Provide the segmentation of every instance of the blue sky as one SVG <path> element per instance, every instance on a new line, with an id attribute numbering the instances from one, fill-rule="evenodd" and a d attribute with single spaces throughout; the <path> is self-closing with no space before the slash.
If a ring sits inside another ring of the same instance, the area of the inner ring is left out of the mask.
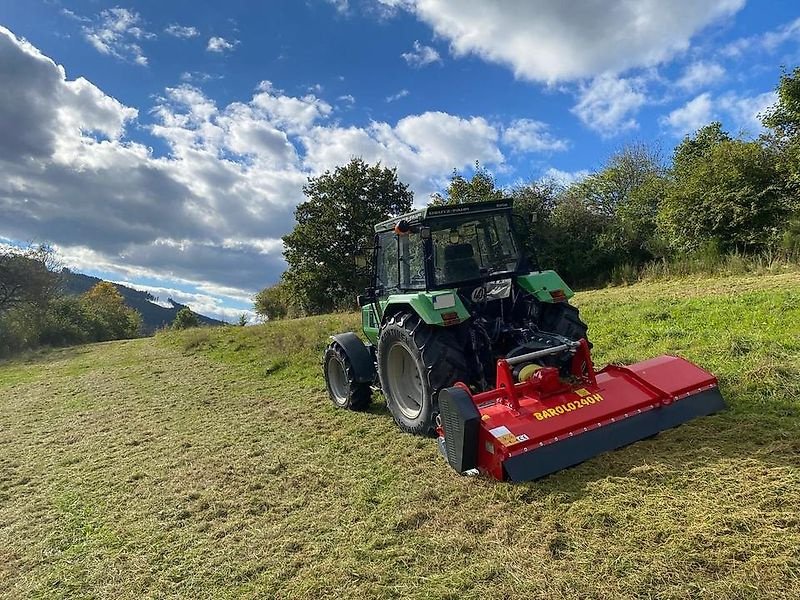
<path id="1" fill-rule="evenodd" d="M 800 65 L 800 7 L 794 2 L 727 0 L 547 2 L 543 0 L 307 0 L 199 2 L 0 1 L 0 126 L 0 237 L 6 241 L 47 240 L 55 244 L 67 265 L 82 271 L 150 289 L 162 299 L 171 296 L 203 313 L 231 318 L 250 307 L 251 293 L 277 280 L 283 268 L 279 236 L 289 231 L 305 179 L 356 156 L 393 166 L 414 191 L 418 205 L 443 185 L 454 168 L 467 172 L 478 159 L 505 185 L 549 176 L 567 182 L 600 165 L 609 154 L 630 140 L 656 143 L 667 153 L 683 135 L 716 118 L 731 131 L 751 136 L 760 132 L 756 114 L 771 103 L 780 68 Z"/>

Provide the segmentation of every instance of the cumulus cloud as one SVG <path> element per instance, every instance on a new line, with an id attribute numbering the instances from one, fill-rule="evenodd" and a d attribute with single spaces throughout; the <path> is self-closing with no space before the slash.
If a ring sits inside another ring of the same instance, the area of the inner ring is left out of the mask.
<path id="1" fill-rule="evenodd" d="M 205 293 L 245 298 L 264 285 L 276 281 L 284 266 L 280 237 L 292 229 L 294 207 L 303 199 L 302 188 L 308 177 L 357 157 L 397 167 L 399 175 L 419 196 L 437 189 L 453 168 L 464 168 L 478 159 L 487 166 L 505 160 L 498 146 L 499 128 L 481 117 L 464 118 L 437 111 L 411 115 L 393 123 L 375 121 L 363 127 L 343 127 L 330 121 L 332 106 L 314 95 L 290 96 L 266 82 L 259 84 L 250 98 L 221 107 L 189 83 L 166 89 L 151 112 L 153 125 L 137 124 L 138 111 L 119 102 L 83 78 L 70 80 L 62 67 L 4 28 L 0 28 L 0 79 L 8 85 L 0 87 L 0 235 L 13 240 L 41 239 L 55 243 L 68 266 L 112 272 L 127 280 L 146 278 L 188 283 Z M 167 156 L 155 156 L 150 148 L 127 137 L 132 123 L 145 128 L 168 147 Z"/>
<path id="2" fill-rule="evenodd" d="M 714 106 L 710 93 L 704 93 L 697 96 L 682 106 L 670 112 L 667 116 L 662 119 L 662 124 L 669 126 L 675 135 L 682 135 L 691 133 L 712 121 L 714 114 Z"/>
<path id="3" fill-rule="evenodd" d="M 423 67 L 434 63 L 441 62 L 441 58 L 437 50 L 430 46 L 424 45 L 417 40 L 413 43 L 413 51 L 402 53 L 402 57 L 406 62 L 410 66 L 417 68 Z"/>
<path id="4" fill-rule="evenodd" d="M 682 106 L 672 111 L 661 119 L 661 124 L 669 127 L 676 136 L 689 134 L 716 119 L 727 117 L 732 125 L 737 129 L 736 133 L 741 133 L 745 135 L 754 135 L 761 131 L 762 127 L 760 115 L 777 101 L 776 93 L 771 91 L 752 96 L 742 95 L 730 92 L 715 98 L 709 93 L 700 94 Z"/>
<path id="5" fill-rule="evenodd" d="M 687 49 L 693 36 L 708 25 L 734 14 L 744 6 L 745 0 L 677 0 L 670 2 L 659 0 L 610 0 L 606 2 L 585 2 L 576 7 L 574 3 L 539 0 L 507 0 L 503 2 L 487 2 L 483 0 L 379 0 L 383 5 L 392 8 L 403 7 L 431 26 L 437 35 L 450 41 L 452 52 L 458 56 L 474 54 L 488 61 L 509 66 L 518 78 L 552 83 L 596 76 L 605 72 L 620 73 L 630 68 L 656 65 Z"/>
<path id="6" fill-rule="evenodd" d="M 691 64 L 687 67 L 682 75 L 676 82 L 679 87 L 689 91 L 693 91 L 717 82 L 721 80 L 725 74 L 725 70 L 720 64 L 713 62 L 699 61 Z"/>
<path id="7" fill-rule="evenodd" d="M 176 24 L 172 24 L 164 29 L 164 32 L 171 36 L 183 39 L 187 39 L 199 36 L 200 34 L 199 30 L 193 26 L 184 26 Z"/>
<path id="8" fill-rule="evenodd" d="M 462 168 L 472 164 L 477 160 L 484 164 L 499 164 L 505 159 L 498 146 L 499 133 L 497 128 L 481 117 L 463 118 L 441 112 L 428 112 L 402 118 L 394 127 L 384 122 L 372 122 L 369 127 L 314 127 L 301 137 L 305 150 L 305 164 L 312 172 L 329 169 L 354 156 L 361 156 L 368 162 L 380 162 L 391 166 L 396 165 L 400 179 L 410 184 L 424 203 L 429 194 L 438 189 L 443 181 L 453 168 Z"/>
<path id="9" fill-rule="evenodd" d="M 142 19 L 138 13 L 124 8 L 117 7 L 103 10 L 88 24 L 82 27 L 84 38 L 100 53 L 110 55 L 122 60 L 143 66 L 147 65 L 148 61 L 138 42 L 144 39 L 151 39 L 156 36 L 142 28 Z"/>
<path id="10" fill-rule="evenodd" d="M 548 125 L 540 121 L 528 119 L 519 119 L 514 121 L 503 131 L 503 141 L 517 151 L 522 152 L 562 151 L 567 149 L 568 145 L 566 140 L 556 138 L 549 130 Z"/>
<path id="11" fill-rule="evenodd" d="M 761 131 L 763 127 L 760 117 L 765 111 L 777 101 L 777 94 L 773 91 L 750 96 L 741 96 L 734 93 L 727 93 L 720 97 L 718 101 L 719 107 L 728 113 L 740 131 L 746 135 L 754 135 Z"/>
<path id="12" fill-rule="evenodd" d="M 239 43 L 238 40 L 229 41 L 222 37 L 214 36 L 208 40 L 206 50 L 215 53 L 223 53 L 232 49 Z"/>
<path id="13" fill-rule="evenodd" d="M 646 97 L 643 91 L 643 84 L 640 80 L 620 78 L 610 74 L 605 74 L 597 77 L 588 84 L 582 84 L 578 103 L 571 109 L 586 126 L 605 136 L 611 136 L 639 126 L 634 115 L 646 101 Z"/>

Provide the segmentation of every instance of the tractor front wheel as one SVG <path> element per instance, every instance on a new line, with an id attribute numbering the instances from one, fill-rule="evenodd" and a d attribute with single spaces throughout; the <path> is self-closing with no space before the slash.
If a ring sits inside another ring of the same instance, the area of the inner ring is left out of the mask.
<path id="1" fill-rule="evenodd" d="M 354 410 L 364 410 L 369 406 L 371 399 L 371 391 L 369 383 L 364 383 L 355 381 L 352 363 L 343 349 L 338 343 L 333 342 L 326 349 L 323 360 L 324 375 L 328 392 L 332 402 L 338 408 Z"/>
<path id="2" fill-rule="evenodd" d="M 382 389 L 389 410 L 398 426 L 405 432 L 420 435 L 433 435 L 435 431 L 435 419 L 439 412 L 437 396 L 441 389 L 452 386 L 457 381 L 470 382 L 468 364 L 464 351 L 464 341 L 460 340 L 455 329 L 426 325 L 416 314 L 401 312 L 391 317 L 382 329 L 378 343 L 378 370 Z"/>

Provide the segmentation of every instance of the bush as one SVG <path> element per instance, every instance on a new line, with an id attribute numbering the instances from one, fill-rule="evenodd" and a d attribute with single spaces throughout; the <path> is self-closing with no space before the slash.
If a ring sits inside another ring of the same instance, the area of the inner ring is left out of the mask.
<path id="1" fill-rule="evenodd" d="M 126 306 L 123 298 L 115 286 L 111 283 L 102 281 L 80 297 L 81 308 L 86 318 L 86 327 L 88 331 L 90 341 L 104 341 L 131 338 L 139 335 L 141 326 L 141 317 L 138 312 Z"/>
<path id="2" fill-rule="evenodd" d="M 188 308 L 183 308 L 177 313 L 172 325 L 172 329 L 185 329 L 199 326 L 199 320 L 196 314 Z"/>

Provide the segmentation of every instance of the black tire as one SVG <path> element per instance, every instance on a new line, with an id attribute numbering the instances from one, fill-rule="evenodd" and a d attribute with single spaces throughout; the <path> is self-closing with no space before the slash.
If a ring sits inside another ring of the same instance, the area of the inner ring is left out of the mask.
<path id="1" fill-rule="evenodd" d="M 558 334 L 571 340 L 577 341 L 583 338 L 589 342 L 588 335 L 588 326 L 580 318 L 578 309 L 566 302 L 550 303 L 546 303 L 542 305 L 542 309 L 539 324 L 540 329 L 545 332 Z"/>
<path id="2" fill-rule="evenodd" d="M 400 429 L 411 434 L 429 436 L 435 434 L 435 421 L 438 414 L 438 394 L 441 389 L 451 386 L 458 381 L 469 383 L 471 379 L 465 351 L 465 341 L 458 327 L 428 326 L 415 313 L 401 312 L 391 316 L 381 331 L 377 346 L 378 370 L 382 389 L 389 410 Z M 398 362 L 394 352 L 401 356 L 400 362 L 411 367 L 411 371 L 404 377 L 398 377 Z M 407 401 L 398 401 L 404 391 L 420 391 Z M 413 410 L 415 401 L 419 402 L 418 411 Z M 403 352 L 407 353 L 409 360 L 404 357 Z"/>
<path id="3" fill-rule="evenodd" d="M 342 347 L 337 342 L 333 342 L 326 348 L 323 359 L 323 368 L 327 391 L 332 402 L 337 408 L 352 410 L 365 410 L 371 402 L 371 392 L 370 383 L 354 382 L 354 374 L 351 362 Z"/>

